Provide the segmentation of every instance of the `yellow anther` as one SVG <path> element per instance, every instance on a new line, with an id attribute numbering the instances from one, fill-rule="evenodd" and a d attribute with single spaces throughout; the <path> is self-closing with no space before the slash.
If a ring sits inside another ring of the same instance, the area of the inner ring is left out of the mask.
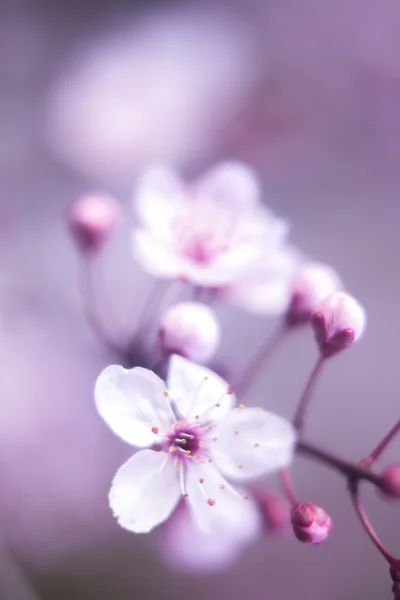
<path id="1" fill-rule="evenodd" d="M 177 451 L 177 447 L 173 446 L 170 448 L 170 452 L 172 453 L 176 453 Z"/>
<path id="2" fill-rule="evenodd" d="M 186 455 L 191 455 L 191 451 L 190 450 L 186 450 L 184 451 Z"/>
<path id="3" fill-rule="evenodd" d="M 180 427 L 180 423 L 179 422 L 175 422 L 173 426 L 174 426 L 175 429 L 178 429 Z"/>
<path id="4" fill-rule="evenodd" d="M 206 381 L 210 378 L 207 376 L 205 376 L 204 379 Z"/>
<path id="5" fill-rule="evenodd" d="M 197 454 L 196 456 L 196 454 L 192 454 L 191 457 L 192 459 L 196 459 Z"/>
<path id="6" fill-rule="evenodd" d="M 167 391 L 165 391 L 164 394 L 165 397 L 168 397 L 169 395 Z"/>
<path id="7" fill-rule="evenodd" d="M 181 467 L 180 463 L 176 463 L 176 465 L 175 465 L 177 469 Z"/>
<path id="8" fill-rule="evenodd" d="M 205 460 L 203 459 L 201 459 L 200 462 L 201 464 L 205 464 Z"/>
<path id="9" fill-rule="evenodd" d="M 242 410 L 243 409 L 246 407 L 242 404 L 239 404 L 238 407 L 238 409 Z"/>
<path id="10" fill-rule="evenodd" d="M 193 434 L 189 434 L 191 435 L 189 436 L 191 440 L 195 439 L 195 436 Z"/>
<path id="11" fill-rule="evenodd" d="M 181 444 L 186 444 L 186 439 L 183 438 L 179 440 Z"/>
<path id="12" fill-rule="evenodd" d="M 258 407 L 257 410 L 257 412 L 263 412 L 263 408 L 262 407 Z"/>
<path id="13" fill-rule="evenodd" d="M 209 429 L 211 432 L 214 428 L 214 426 L 209 426 L 208 430 Z"/>
<path id="14" fill-rule="evenodd" d="M 202 441 L 200 441 L 198 445 L 199 445 L 200 448 L 204 447 L 204 442 Z"/>

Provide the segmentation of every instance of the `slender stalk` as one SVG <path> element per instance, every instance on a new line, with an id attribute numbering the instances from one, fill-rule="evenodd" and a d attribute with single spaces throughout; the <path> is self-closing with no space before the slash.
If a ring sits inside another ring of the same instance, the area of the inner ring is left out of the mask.
<path id="1" fill-rule="evenodd" d="M 375 462 L 376 462 L 381 455 L 390 443 L 397 435 L 400 431 L 400 418 L 387 434 L 369 455 L 369 456 L 362 461 L 363 465 L 367 466 L 371 466 Z"/>
<path id="2" fill-rule="evenodd" d="M 277 329 L 277 330 L 273 336 L 265 341 L 256 353 L 250 360 L 244 369 L 240 377 L 234 386 L 235 393 L 239 395 L 246 393 L 253 382 L 259 374 L 262 368 L 269 358 L 270 359 L 286 338 L 288 333 L 293 329 L 284 324 Z"/>
<path id="3" fill-rule="evenodd" d="M 156 280 L 151 287 L 145 300 L 141 311 L 140 311 L 136 321 L 136 331 L 128 343 L 129 347 L 134 341 L 141 337 L 146 330 L 149 324 L 155 316 L 168 288 L 166 287 L 164 282 L 160 280 Z"/>
<path id="4" fill-rule="evenodd" d="M 93 268 L 92 257 L 86 255 L 82 257 L 80 265 L 80 281 L 81 299 L 86 319 L 91 328 L 95 334 L 111 352 L 120 354 L 122 349 L 112 338 L 105 328 L 99 313 L 93 278 Z"/>
<path id="5" fill-rule="evenodd" d="M 314 458 L 321 462 L 334 468 L 351 480 L 365 480 L 375 485 L 380 486 L 381 476 L 362 466 L 343 459 L 328 451 L 303 440 L 299 440 L 297 444 L 296 451 L 301 454 Z"/>
<path id="6" fill-rule="evenodd" d="M 284 491 L 290 503 L 293 508 L 297 506 L 299 502 L 298 501 L 294 492 L 293 486 L 291 481 L 290 472 L 289 468 L 285 468 L 280 471 L 281 479 Z"/>
<path id="7" fill-rule="evenodd" d="M 325 359 L 323 356 L 320 356 L 317 361 L 312 371 L 306 386 L 300 399 L 298 405 L 295 415 L 293 419 L 293 424 L 296 430 L 299 432 L 303 429 L 306 415 L 309 407 L 312 396 L 317 380 L 320 375 Z"/>
<path id="8" fill-rule="evenodd" d="M 386 549 L 374 529 L 361 503 L 358 488 L 358 481 L 352 480 L 349 485 L 350 492 L 354 508 L 364 529 L 378 550 L 389 563 L 393 567 L 397 562 L 394 556 Z"/>

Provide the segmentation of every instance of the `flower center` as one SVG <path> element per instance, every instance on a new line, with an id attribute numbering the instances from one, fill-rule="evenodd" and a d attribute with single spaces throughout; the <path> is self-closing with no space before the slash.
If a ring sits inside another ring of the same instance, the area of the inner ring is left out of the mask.
<path id="1" fill-rule="evenodd" d="M 203 445 L 200 438 L 199 432 L 195 428 L 188 426 L 190 427 L 175 427 L 174 431 L 170 434 L 168 439 L 169 451 L 174 453 L 177 452 L 183 453 L 188 456 L 194 458 L 198 455 Z"/>
<path id="2" fill-rule="evenodd" d="M 181 253 L 197 264 L 206 266 L 214 261 L 218 255 L 228 250 L 231 244 L 233 225 L 232 219 L 227 215 L 219 213 L 203 207 L 199 202 L 191 207 L 190 212 L 182 217 L 173 224 L 174 231 L 177 245 Z"/>

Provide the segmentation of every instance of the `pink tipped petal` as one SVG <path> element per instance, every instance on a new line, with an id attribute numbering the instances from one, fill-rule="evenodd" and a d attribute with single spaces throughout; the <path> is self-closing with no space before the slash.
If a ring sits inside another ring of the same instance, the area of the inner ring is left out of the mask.
<path id="1" fill-rule="evenodd" d="M 155 277 L 168 278 L 180 277 L 184 274 L 183 262 L 179 256 L 174 252 L 173 248 L 166 249 L 165 244 L 157 237 L 145 230 L 135 230 L 132 235 L 132 247 L 133 253 L 137 261 L 141 266 Z"/>
<path id="2" fill-rule="evenodd" d="M 168 388 L 172 399 L 180 414 L 186 417 L 193 417 L 205 415 L 208 421 L 225 416 L 235 403 L 235 397 L 228 383 L 212 371 L 203 366 L 197 364 L 177 355 L 173 355 L 170 360 L 168 375 Z"/>
<path id="3" fill-rule="evenodd" d="M 128 460 L 117 472 L 114 478 L 109 495 L 110 506 L 121 527 L 136 533 L 146 533 L 168 518 L 178 503 L 181 493 L 178 473 L 173 460 L 163 452 L 157 452 L 150 450 L 142 450 Z"/>
<path id="4" fill-rule="evenodd" d="M 296 437 L 295 432 L 291 424 L 281 416 L 255 408 L 238 408 L 233 410 L 221 421 L 216 423 L 213 434 L 216 440 L 212 447 L 212 458 L 216 465 L 225 476 L 237 480 L 247 480 L 259 477 L 267 473 L 281 468 L 289 464 L 292 459 Z"/>
<path id="5" fill-rule="evenodd" d="M 179 177 L 174 171 L 163 166 L 154 166 L 146 171 L 139 181 L 135 191 L 134 203 L 134 207 L 142 225 L 147 228 L 155 232 L 166 232 L 172 220 L 180 209 L 182 204 L 185 200 L 185 188 Z"/>
<path id="6" fill-rule="evenodd" d="M 211 534 L 216 531 L 235 531 L 235 536 L 240 537 L 243 542 L 252 540 L 260 530 L 261 518 L 256 506 L 245 491 L 239 489 L 235 489 L 227 482 L 213 463 L 209 461 L 193 461 L 186 473 L 185 488 L 187 495 L 186 501 L 191 513 L 199 528 L 206 533 Z"/>
<path id="7" fill-rule="evenodd" d="M 253 170 L 241 163 L 232 161 L 223 163 L 210 170 L 201 178 L 197 185 L 197 194 L 202 200 L 215 202 L 216 204 L 225 205 L 231 209 L 242 210 L 247 210 L 252 209 L 259 203 L 260 195 L 260 191 L 257 178 Z"/>
<path id="8" fill-rule="evenodd" d="M 161 432 L 167 429 L 170 420 L 174 418 L 168 398 L 164 394 L 166 387 L 163 381 L 159 377 L 149 370 L 139 367 L 132 369 L 125 369 L 121 366 L 111 365 L 102 371 L 97 380 L 95 388 L 95 401 L 100 414 L 112 430 L 125 441 L 139 447 L 147 446 L 157 441 L 156 437 L 153 431 L 155 427 Z"/>

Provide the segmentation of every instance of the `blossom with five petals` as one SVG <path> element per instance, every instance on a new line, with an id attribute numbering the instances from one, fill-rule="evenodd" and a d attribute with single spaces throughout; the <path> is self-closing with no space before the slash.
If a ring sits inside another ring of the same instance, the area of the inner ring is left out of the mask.
<path id="1" fill-rule="evenodd" d="M 219 288 L 231 285 L 242 278 L 247 271 L 258 261 L 266 261 L 276 264 L 275 255 L 278 251 L 281 260 L 286 266 L 286 254 L 280 254 L 287 228 L 286 223 L 273 215 L 261 205 L 259 185 L 256 176 L 250 168 L 238 162 L 226 162 L 212 169 L 191 186 L 184 184 L 177 174 L 163 167 L 151 167 L 143 176 L 137 187 L 135 197 L 135 208 L 139 221 L 139 227 L 133 232 L 133 251 L 138 262 L 154 276 L 169 278 L 180 278 L 196 285 Z"/>
<path id="2" fill-rule="evenodd" d="M 295 441 L 295 433 L 290 423 L 280 416 L 255 408 L 234 407 L 235 397 L 227 383 L 215 373 L 175 354 L 171 359 L 168 377 L 168 389 L 162 380 L 151 371 L 138 367 L 129 370 L 114 365 L 107 367 L 100 375 L 95 386 L 95 397 L 98 410 L 113 431 L 128 443 L 142 448 L 121 467 L 114 478 L 109 496 L 110 505 L 121 526 L 136 533 L 147 532 L 168 518 L 183 497 L 197 526 L 206 533 L 239 521 L 246 527 L 246 520 L 251 518 L 247 494 L 239 488 L 233 486 L 230 481 L 246 482 L 289 464 L 292 458 Z"/>

